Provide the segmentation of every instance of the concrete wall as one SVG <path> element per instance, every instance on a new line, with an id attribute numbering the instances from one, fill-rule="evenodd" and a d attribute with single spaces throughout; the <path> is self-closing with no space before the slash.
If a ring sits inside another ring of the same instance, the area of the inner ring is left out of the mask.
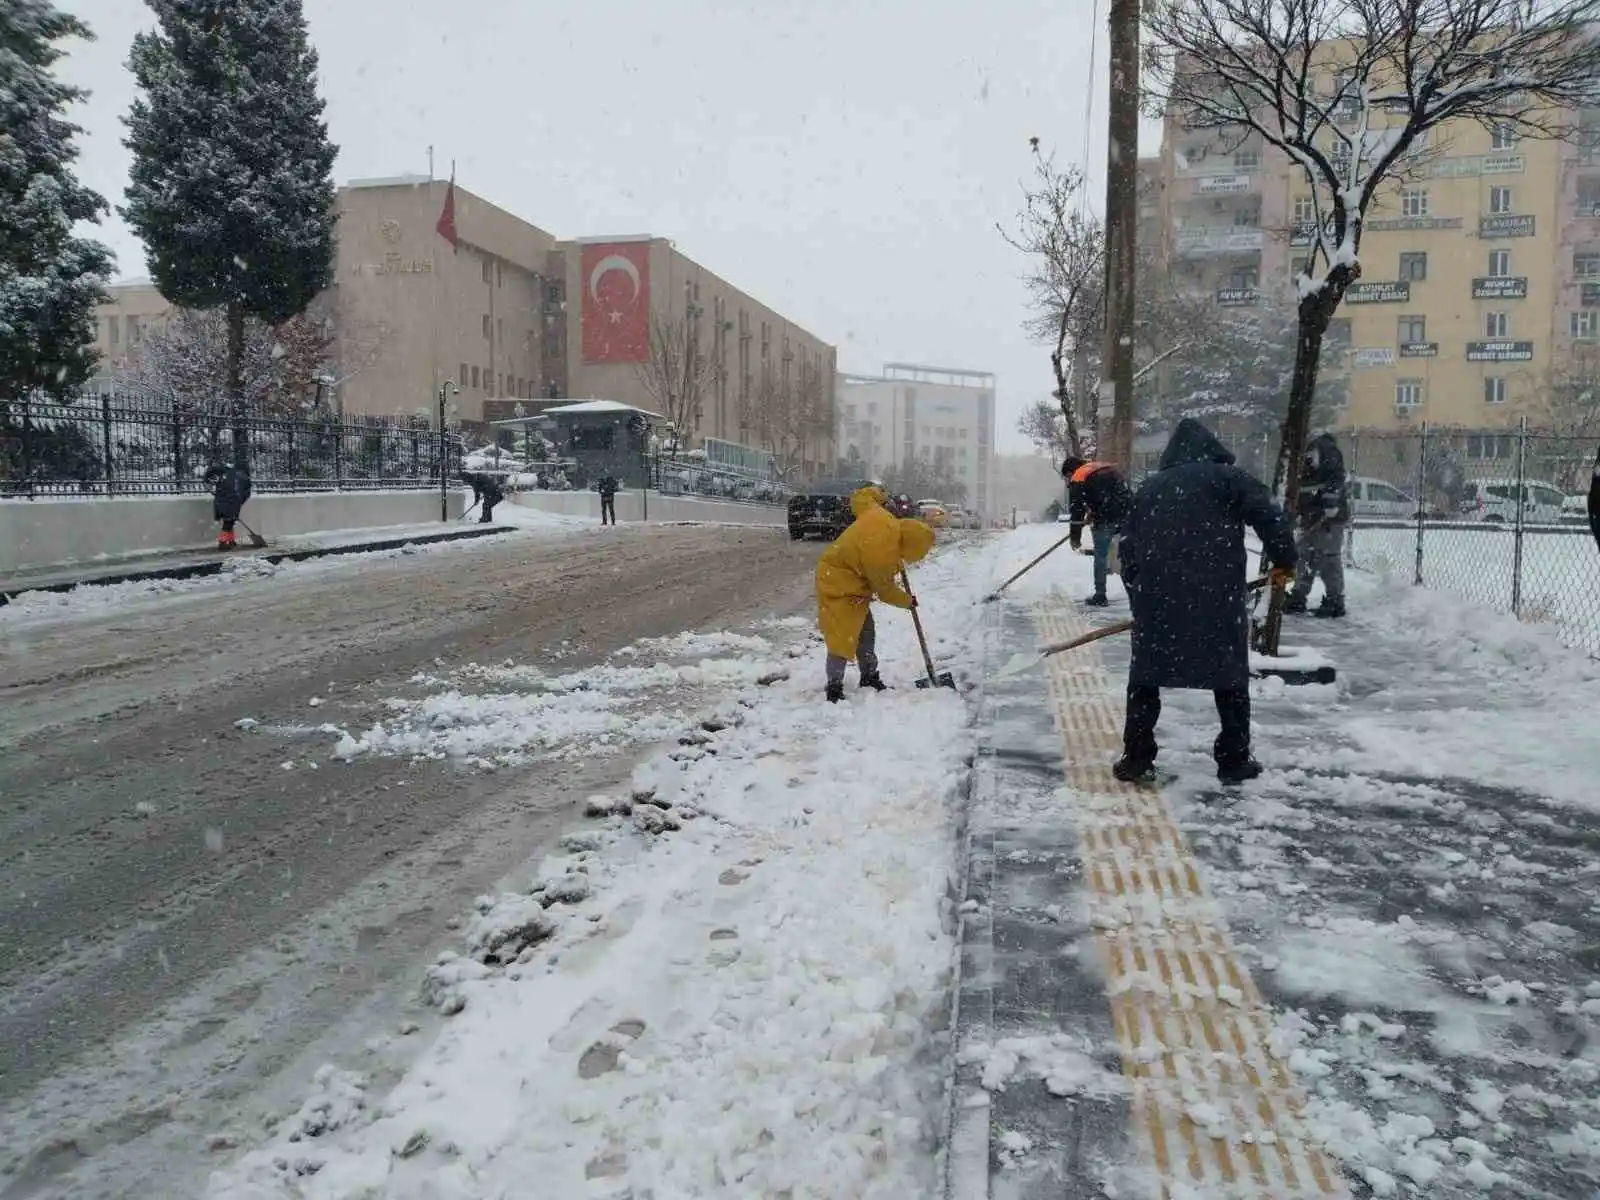
<path id="1" fill-rule="evenodd" d="M 219 527 L 212 517 L 213 505 L 210 496 L 164 496 L 139 498 L 0 500 L 0 574 L 58 565 L 91 564 L 137 554 L 203 547 L 214 544 Z M 244 508 L 244 519 L 267 540 L 320 531 L 423 524 L 440 520 L 439 493 L 435 491 L 390 491 L 255 495 Z M 454 488 L 449 495 L 449 512 L 453 518 L 463 513 L 466 493 Z"/>
<path id="2" fill-rule="evenodd" d="M 651 491 L 648 497 L 649 521 L 690 521 L 786 527 L 786 511 L 783 507 L 686 497 L 669 497 Z M 591 491 L 552 492 L 540 491 L 515 494 L 508 502 L 548 513 L 592 518 L 597 524 L 600 518 L 599 494 Z M 638 491 L 618 493 L 616 507 L 618 522 L 635 522 L 643 519 L 643 498 Z"/>

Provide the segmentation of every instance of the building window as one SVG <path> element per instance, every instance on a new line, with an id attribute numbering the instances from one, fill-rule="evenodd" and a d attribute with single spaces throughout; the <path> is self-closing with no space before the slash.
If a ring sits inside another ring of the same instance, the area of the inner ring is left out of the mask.
<path id="1" fill-rule="evenodd" d="M 502 264 L 496 263 L 496 281 L 497 287 L 503 287 L 504 280 Z"/>
<path id="2" fill-rule="evenodd" d="M 481 318 L 481 328 L 482 336 L 486 339 L 491 338 L 491 318 L 488 314 L 484 314 Z"/>
<path id="3" fill-rule="evenodd" d="M 505 378 L 503 374 L 497 376 L 497 394 L 504 396 L 506 394 L 505 385 Z"/>
<path id="4" fill-rule="evenodd" d="M 482 281 L 487 284 L 492 283 L 493 278 L 491 261 L 486 257 L 482 263 Z"/>
<path id="5" fill-rule="evenodd" d="M 1310 196 L 1295 196 L 1293 204 L 1293 220 L 1298 224 L 1309 224 L 1315 221 L 1315 207 L 1314 198 Z"/>
<path id="6" fill-rule="evenodd" d="M 1407 189 L 1402 192 L 1401 199 L 1402 216 L 1407 217 L 1426 217 L 1429 213 L 1429 196 L 1426 189 Z"/>
<path id="7" fill-rule="evenodd" d="M 1509 336 L 1509 315 L 1505 312 L 1490 312 L 1485 315 L 1485 336 L 1489 338 L 1505 338 Z"/>
<path id="8" fill-rule="evenodd" d="M 1407 411 L 1414 409 L 1420 406 L 1422 402 L 1424 382 L 1419 379 L 1401 379 L 1396 381 L 1395 388 L 1395 405 L 1398 410 Z"/>
<path id="9" fill-rule="evenodd" d="M 1518 141 L 1514 128 L 1508 124 L 1503 123 L 1496 125 L 1492 133 L 1492 150 L 1503 151 L 1513 149 Z"/>
<path id="10" fill-rule="evenodd" d="M 471 367 L 471 388 L 476 389 L 480 388 L 479 368 L 475 365 Z"/>
<path id="11" fill-rule="evenodd" d="M 1586 278 L 1600 276 L 1600 253 L 1590 252 L 1580 252 L 1573 255 L 1573 276 L 1580 278 Z"/>
<path id="12" fill-rule="evenodd" d="M 1503 377 L 1487 377 L 1483 379 L 1484 391 L 1484 400 L 1486 404 L 1505 404 L 1508 397 L 1507 379 Z"/>
<path id="13" fill-rule="evenodd" d="M 504 345 L 505 340 L 504 325 L 503 319 L 497 319 L 496 327 L 497 331 L 497 339 L 499 344 Z"/>
<path id="14" fill-rule="evenodd" d="M 1509 250 L 1497 249 L 1489 252 L 1488 275 L 1494 278 L 1502 278 L 1511 276 L 1511 258 Z"/>
<path id="15" fill-rule="evenodd" d="M 1513 195 L 1511 187 L 1497 186 L 1490 189 L 1490 213 L 1495 214 L 1510 214 L 1513 210 Z"/>
<path id="16" fill-rule="evenodd" d="M 1259 228 L 1259 213 L 1253 209 L 1238 209 L 1233 212 L 1232 225 L 1237 228 Z"/>
<path id="17" fill-rule="evenodd" d="M 463 387 L 467 386 L 469 375 L 469 369 L 467 364 L 463 362 L 459 364 L 459 373 L 457 377 L 457 382 Z"/>
<path id="18" fill-rule="evenodd" d="M 1258 272 L 1253 268 L 1241 268 L 1233 271 L 1229 277 L 1229 287 L 1242 290 L 1254 290 L 1258 285 Z"/>
<path id="19" fill-rule="evenodd" d="M 1573 338 L 1586 340 L 1595 338 L 1600 332 L 1600 311 L 1589 309 L 1570 313 L 1570 331 Z"/>
<path id="20" fill-rule="evenodd" d="M 1427 341 L 1426 322 L 1426 317 L 1418 314 L 1398 317 L 1398 340 L 1400 344 L 1423 343 Z"/>
<path id="21" fill-rule="evenodd" d="M 1255 169 L 1260 163 L 1260 151 L 1255 148 L 1244 148 L 1235 152 L 1233 156 L 1233 166 L 1245 170 Z"/>
<path id="22" fill-rule="evenodd" d="M 1427 252 L 1402 252 L 1399 257 L 1398 279 L 1402 281 L 1418 282 L 1426 280 L 1427 274 Z"/>
<path id="23" fill-rule="evenodd" d="M 1308 257 L 1296 257 L 1291 260 L 1291 276 L 1296 277 L 1306 274 L 1309 268 L 1310 260 Z"/>
<path id="24" fill-rule="evenodd" d="M 117 316 L 106 317 L 107 337 L 109 345 L 116 346 L 120 344 L 120 322 Z"/>
<path id="25" fill-rule="evenodd" d="M 139 344 L 142 337 L 141 317 L 129 314 L 126 318 L 126 325 L 127 341 L 130 346 Z"/>

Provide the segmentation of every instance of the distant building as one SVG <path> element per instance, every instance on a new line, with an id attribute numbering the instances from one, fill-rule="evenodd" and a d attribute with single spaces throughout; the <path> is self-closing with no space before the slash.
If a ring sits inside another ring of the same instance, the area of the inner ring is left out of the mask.
<path id="1" fill-rule="evenodd" d="M 889 363 L 881 376 L 840 375 L 838 387 L 839 453 L 842 461 L 859 460 L 871 474 L 889 473 L 914 459 L 945 463 L 967 492 L 963 502 L 985 516 L 998 515 L 994 509 L 993 453 L 995 428 L 995 376 L 988 372 L 902 363 Z"/>
<path id="2" fill-rule="evenodd" d="M 756 447 L 761 440 L 750 403 L 766 371 L 782 384 L 805 372 L 821 380 L 824 417 L 804 455 L 808 473 L 833 459 L 835 348 L 694 262 L 663 238 L 631 236 L 565 241 L 456 185 L 453 194 L 453 245 L 441 228 L 450 183 L 419 176 L 354 181 L 339 191 L 338 250 L 333 284 L 313 305 L 312 313 L 330 324 L 333 402 L 346 413 L 408 414 L 433 410 L 439 386 L 448 379 L 460 389 L 453 401 L 458 418 L 475 423 L 531 414 L 548 401 L 580 395 L 658 409 L 641 378 L 657 322 L 688 324 L 695 350 L 717 364 L 703 401 L 683 432 L 686 445 L 712 437 Z M 115 285 L 99 312 L 98 345 L 105 363 L 97 384 L 108 386 L 142 337 L 165 320 L 169 307 L 148 282 Z"/>

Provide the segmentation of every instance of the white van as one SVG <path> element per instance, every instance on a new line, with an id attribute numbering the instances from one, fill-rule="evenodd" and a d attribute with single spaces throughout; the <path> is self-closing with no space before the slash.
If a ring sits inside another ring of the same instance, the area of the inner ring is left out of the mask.
<path id="1" fill-rule="evenodd" d="M 1411 520 L 1415 518 L 1419 505 L 1413 497 L 1388 483 L 1374 478 L 1353 477 L 1348 480 L 1348 494 L 1352 518 L 1379 518 Z"/>
<path id="2" fill-rule="evenodd" d="M 1467 519 L 1500 524 L 1513 524 L 1517 518 L 1518 482 L 1513 479 L 1490 479 L 1469 482 L 1465 496 L 1459 503 L 1460 514 Z M 1536 482 L 1522 484 L 1523 524 L 1560 524 L 1566 496 L 1552 485 Z"/>

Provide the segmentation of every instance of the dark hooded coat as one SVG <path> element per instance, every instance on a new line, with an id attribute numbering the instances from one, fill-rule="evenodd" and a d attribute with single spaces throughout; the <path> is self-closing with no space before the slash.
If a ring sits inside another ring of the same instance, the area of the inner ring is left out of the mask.
<path id="1" fill-rule="evenodd" d="M 1274 566 L 1293 567 L 1297 552 L 1290 523 L 1264 484 L 1234 465 L 1234 457 L 1201 422 L 1188 418 L 1179 422 L 1155 472 L 1140 486 L 1122 531 L 1121 568 L 1134 619 L 1129 685 L 1169 688 L 1240 689 L 1249 686 L 1249 625 L 1244 527 L 1254 529 Z"/>
<path id="2" fill-rule="evenodd" d="M 1597 544 L 1600 549 L 1600 452 L 1597 452 L 1587 503 L 1587 512 L 1591 532 Z"/>
<path id="3" fill-rule="evenodd" d="M 1300 482 L 1298 510 L 1300 524 L 1308 528 L 1320 525 L 1346 524 L 1351 519 L 1345 466 L 1342 454 L 1332 433 L 1322 433 L 1311 442 L 1305 455 Z"/>
<path id="4" fill-rule="evenodd" d="M 214 500 L 214 520 L 238 520 L 243 506 L 252 494 L 253 486 L 248 468 L 241 464 L 228 463 L 211 465 L 203 476 L 204 483 L 212 489 Z"/>

